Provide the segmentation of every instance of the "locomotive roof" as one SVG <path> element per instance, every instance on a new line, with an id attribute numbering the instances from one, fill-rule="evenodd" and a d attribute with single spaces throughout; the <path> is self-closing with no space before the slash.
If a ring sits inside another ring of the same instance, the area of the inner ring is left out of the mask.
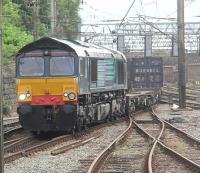
<path id="1" fill-rule="evenodd" d="M 69 40 L 58 39 L 50 37 L 45 37 L 24 46 L 23 48 L 19 50 L 18 54 L 24 53 L 35 50 L 40 49 L 58 49 L 67 50 L 73 52 L 74 52 L 79 56 L 84 57 L 109 58 L 122 59 L 126 61 L 126 59 L 124 55 L 120 52 L 112 49 L 101 46 L 99 46 L 92 44 L 84 42 L 79 41 Z"/>

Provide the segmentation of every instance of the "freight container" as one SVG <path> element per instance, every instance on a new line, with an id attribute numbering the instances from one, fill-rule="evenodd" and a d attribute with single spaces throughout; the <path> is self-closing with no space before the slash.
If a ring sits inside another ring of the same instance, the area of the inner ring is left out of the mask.
<path id="1" fill-rule="evenodd" d="M 142 90 L 149 89 L 161 88 L 163 85 L 163 63 L 162 58 L 154 57 L 149 57 L 145 58 L 129 58 L 128 61 L 128 89 L 130 90 L 134 90 L 134 89 L 138 90 L 138 89 Z"/>

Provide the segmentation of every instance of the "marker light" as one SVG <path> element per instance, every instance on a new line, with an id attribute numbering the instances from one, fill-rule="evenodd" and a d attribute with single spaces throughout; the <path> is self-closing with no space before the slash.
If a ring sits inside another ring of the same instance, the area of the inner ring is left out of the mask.
<path id="1" fill-rule="evenodd" d="M 63 94 L 65 98 L 66 97 L 69 95 L 66 93 Z"/>
<path id="2" fill-rule="evenodd" d="M 18 98 L 19 98 L 20 101 L 22 101 L 26 99 L 26 95 L 24 94 L 20 94 Z"/>
<path id="3" fill-rule="evenodd" d="M 32 95 L 28 92 L 26 95 L 26 97 L 30 97 Z"/>
<path id="4" fill-rule="evenodd" d="M 72 93 L 68 94 L 69 101 L 70 100 L 74 100 L 76 97 L 77 96 L 73 93 Z"/>

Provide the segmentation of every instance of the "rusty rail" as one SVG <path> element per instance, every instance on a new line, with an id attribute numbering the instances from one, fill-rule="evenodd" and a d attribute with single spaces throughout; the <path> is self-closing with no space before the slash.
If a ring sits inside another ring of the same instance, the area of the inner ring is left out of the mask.
<path id="1" fill-rule="evenodd" d="M 114 148 L 117 144 L 120 141 L 127 135 L 130 130 L 132 126 L 132 118 L 129 117 L 129 125 L 123 133 L 121 134 L 112 142 L 98 155 L 92 163 L 87 172 L 88 173 L 98 173 L 100 169 L 101 165 L 101 164 L 103 161 L 109 154 Z"/>
<path id="2" fill-rule="evenodd" d="M 64 153 L 67 151 L 69 151 L 71 149 L 78 148 L 76 147 L 82 146 L 95 139 L 101 136 L 101 134 L 96 136 L 90 137 L 90 138 L 75 142 L 72 143 L 64 146 L 60 148 L 56 149 L 52 151 L 51 150 L 51 155 L 55 156 L 56 155 Z"/>
<path id="3" fill-rule="evenodd" d="M 7 163 L 17 159 L 21 157 L 29 155 L 35 152 L 40 151 L 44 149 L 48 148 L 57 144 L 61 142 L 63 142 L 72 138 L 72 136 L 70 135 L 66 135 L 56 138 L 53 139 L 49 141 L 45 142 L 42 143 L 26 149 L 18 152 L 16 152 L 10 155 L 4 157 L 5 163 Z"/>
<path id="4" fill-rule="evenodd" d="M 192 136 L 181 130 L 164 120 L 159 119 L 159 118 L 156 114 L 154 110 L 152 108 L 152 113 L 156 118 L 162 125 L 162 127 L 159 135 L 156 139 L 153 137 L 140 127 L 138 126 L 136 122 L 133 122 L 135 125 L 144 135 L 149 137 L 153 142 L 152 147 L 149 153 L 148 157 L 148 161 L 146 163 L 146 167 L 149 167 L 144 169 L 147 170 L 148 173 L 152 173 L 153 172 L 152 167 L 152 157 L 155 149 L 158 145 L 167 151 L 185 162 L 190 164 L 191 166 L 197 170 L 200 170 L 200 165 L 199 165 L 191 160 L 185 157 L 179 153 L 172 149 L 168 147 L 160 141 L 160 139 L 164 131 L 165 127 L 165 125 L 169 126 L 180 133 L 184 134 L 187 138 L 199 144 L 200 144 L 200 140 Z"/>

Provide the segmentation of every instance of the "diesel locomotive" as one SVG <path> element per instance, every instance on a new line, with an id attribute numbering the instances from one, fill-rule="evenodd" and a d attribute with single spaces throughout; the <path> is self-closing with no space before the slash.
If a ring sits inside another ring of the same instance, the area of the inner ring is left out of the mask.
<path id="1" fill-rule="evenodd" d="M 94 122 L 102 121 L 106 121 L 125 114 L 126 102 L 125 98 L 127 87 L 127 61 L 124 55 L 117 51 L 103 47 L 90 44 L 78 41 L 64 40 L 46 37 L 31 43 L 22 48 L 17 54 L 16 59 L 16 87 L 18 107 L 17 111 L 19 115 L 19 121 L 24 129 L 35 132 L 48 131 L 54 131 L 79 130 Z"/>

